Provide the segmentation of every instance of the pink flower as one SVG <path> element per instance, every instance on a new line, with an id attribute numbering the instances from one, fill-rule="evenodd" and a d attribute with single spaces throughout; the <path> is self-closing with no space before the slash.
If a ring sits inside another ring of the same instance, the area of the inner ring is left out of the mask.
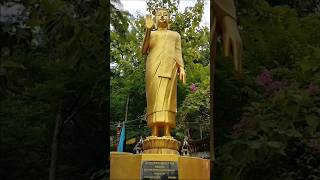
<path id="1" fill-rule="evenodd" d="M 196 92 L 198 88 L 194 83 L 192 83 L 189 88 L 190 88 L 191 93 L 192 92 Z"/>
<path id="2" fill-rule="evenodd" d="M 269 84 L 273 82 L 272 77 L 272 76 L 271 72 L 267 70 L 263 70 L 257 77 L 256 82 L 257 84 L 265 87 L 269 85 Z"/>
<path id="3" fill-rule="evenodd" d="M 275 91 L 279 90 L 283 87 L 283 83 L 280 81 L 276 81 L 272 79 L 272 74 L 271 72 L 267 70 L 264 70 L 257 76 L 256 83 L 259 85 L 263 86 L 266 91 L 267 96 L 268 95 L 270 95 Z"/>
<path id="4" fill-rule="evenodd" d="M 311 96 L 315 95 L 319 93 L 319 88 L 316 84 L 310 83 L 306 91 L 307 91 L 307 93 Z"/>

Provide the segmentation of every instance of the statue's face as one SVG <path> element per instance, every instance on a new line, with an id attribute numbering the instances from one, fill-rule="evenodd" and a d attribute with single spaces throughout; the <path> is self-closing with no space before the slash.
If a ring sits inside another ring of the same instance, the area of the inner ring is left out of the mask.
<path id="1" fill-rule="evenodd" d="M 157 11 L 156 14 L 156 20 L 159 28 L 160 27 L 167 26 L 169 21 L 169 13 L 165 10 L 161 9 Z"/>

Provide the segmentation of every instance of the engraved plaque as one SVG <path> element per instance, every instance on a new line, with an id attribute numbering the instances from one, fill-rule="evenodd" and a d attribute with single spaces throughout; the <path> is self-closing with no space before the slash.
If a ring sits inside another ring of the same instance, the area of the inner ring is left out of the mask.
<path id="1" fill-rule="evenodd" d="M 173 161 L 144 161 L 142 162 L 141 175 L 141 179 L 144 180 L 155 180 L 153 179 L 162 180 L 178 180 L 178 167 L 177 162 Z"/>

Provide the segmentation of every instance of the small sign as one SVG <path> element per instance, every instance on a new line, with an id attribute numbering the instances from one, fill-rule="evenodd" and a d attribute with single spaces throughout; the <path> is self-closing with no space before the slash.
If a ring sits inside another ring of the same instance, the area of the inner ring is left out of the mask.
<path id="1" fill-rule="evenodd" d="M 177 162 L 173 161 L 144 161 L 142 162 L 141 175 L 141 179 L 144 180 L 178 180 L 178 167 Z"/>

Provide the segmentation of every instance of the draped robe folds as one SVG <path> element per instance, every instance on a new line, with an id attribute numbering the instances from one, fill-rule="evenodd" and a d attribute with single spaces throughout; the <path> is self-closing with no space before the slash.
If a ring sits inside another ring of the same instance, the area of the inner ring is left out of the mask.
<path id="1" fill-rule="evenodd" d="M 217 7 L 221 11 L 225 13 L 231 17 L 235 19 L 236 19 L 236 14 L 235 5 L 233 0 L 214 0 L 214 1 L 213 5 Z"/>
<path id="2" fill-rule="evenodd" d="M 175 121 L 177 109 L 177 84 L 178 68 L 183 66 L 182 54 L 181 49 L 181 37 L 177 32 L 168 30 L 160 30 L 156 31 L 152 31 L 150 37 L 147 61 L 146 62 L 146 85 L 147 107 L 147 115 L 148 127 L 168 125 L 173 129 L 176 125 Z"/>

